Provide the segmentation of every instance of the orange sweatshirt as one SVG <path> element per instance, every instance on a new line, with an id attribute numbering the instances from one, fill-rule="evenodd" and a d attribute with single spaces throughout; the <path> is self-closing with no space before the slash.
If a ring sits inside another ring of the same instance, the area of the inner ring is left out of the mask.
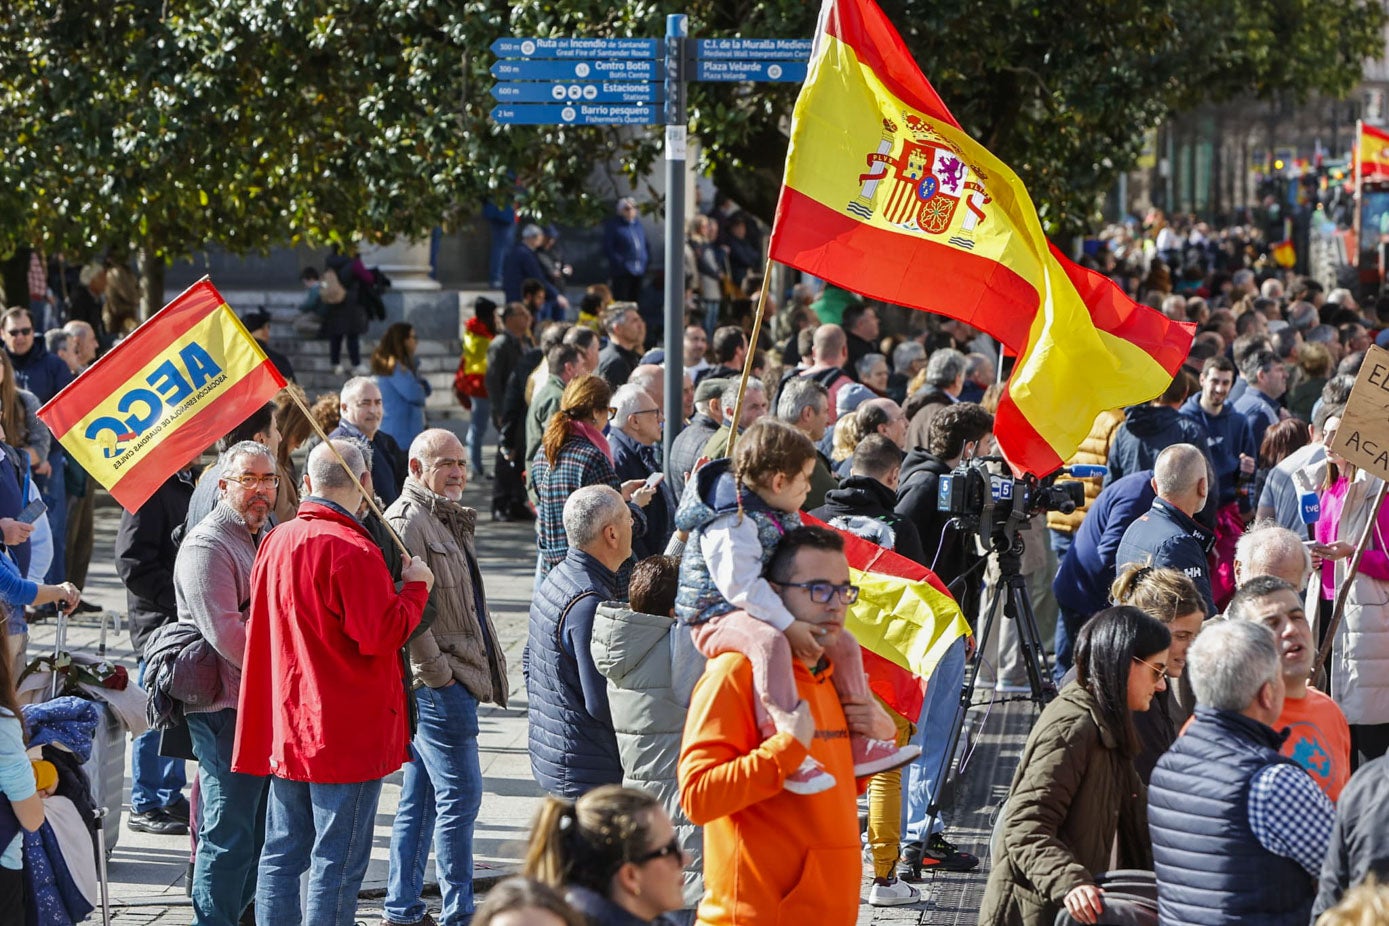
<path id="1" fill-rule="evenodd" d="M 727 653 L 710 660 L 694 690 L 683 737 L 678 771 L 682 806 L 693 822 L 704 826 L 704 897 L 698 909 L 698 922 L 707 926 L 783 923 L 852 926 L 858 917 L 861 868 L 855 780 L 847 724 L 831 678 L 832 666 L 816 676 L 796 661 L 795 679 L 799 695 L 808 702 L 816 728 L 810 753 L 836 778 L 835 787 L 815 795 L 796 795 L 782 789 L 783 780 L 803 762 L 807 750 L 787 732 L 762 740 L 753 714 L 754 695 L 750 661 L 741 653 Z"/>

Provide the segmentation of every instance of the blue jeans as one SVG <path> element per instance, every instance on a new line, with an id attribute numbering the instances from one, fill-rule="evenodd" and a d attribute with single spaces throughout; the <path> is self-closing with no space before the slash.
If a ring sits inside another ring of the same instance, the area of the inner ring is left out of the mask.
<path id="1" fill-rule="evenodd" d="M 254 897 L 256 867 L 264 837 L 264 810 L 269 778 L 230 771 L 236 728 L 236 709 L 228 708 L 219 711 L 186 715 L 194 751 L 199 760 L 200 813 L 192 892 L 196 922 L 201 926 L 235 926 Z"/>
<path id="2" fill-rule="evenodd" d="M 304 922 L 317 926 L 353 926 L 360 887 L 370 859 L 374 822 L 382 785 L 381 779 L 349 784 L 323 784 L 293 781 L 272 776 L 266 805 L 265 840 L 259 864 L 255 897 L 257 923 L 278 926 L 297 926 Z M 299 881 L 304 872 L 309 870 L 308 909 L 301 914 Z"/>
<path id="3" fill-rule="evenodd" d="M 132 745 L 132 773 L 131 808 L 134 813 L 146 813 L 176 804 L 182 797 L 182 790 L 187 784 L 184 760 L 161 757 L 159 753 L 160 733 L 150 729 L 134 739 Z M 145 663 L 140 661 L 138 665 L 137 684 L 144 686 Z"/>
<path id="4" fill-rule="evenodd" d="M 943 831 L 944 825 L 938 813 L 931 823 L 930 832 L 926 831 L 929 808 L 943 782 L 936 779 L 944 760 L 951 729 L 958 709 L 965 668 L 965 637 L 953 643 L 930 677 L 920 719 L 913 742 L 922 747 L 921 755 L 904 769 L 902 838 L 904 842 L 924 842 L 930 835 Z"/>
<path id="5" fill-rule="evenodd" d="M 484 472 L 483 461 L 483 444 L 490 422 L 490 399 L 473 397 L 470 424 L 467 434 L 467 444 L 473 472 L 478 475 Z"/>
<path id="6" fill-rule="evenodd" d="M 477 743 L 477 701 L 463 685 L 456 683 L 440 689 L 424 687 L 414 692 L 419 714 L 418 729 L 412 743 L 412 761 L 404 768 L 401 796 L 392 830 L 389 881 L 384 908 L 385 918 L 398 923 L 416 923 L 428 910 L 421 897 L 430 845 L 432 839 L 442 900 L 440 926 L 465 926 L 474 911 L 472 834 L 482 799 L 482 778 Z"/>
<path id="7" fill-rule="evenodd" d="M 1050 529 L 1048 531 L 1050 548 L 1056 553 L 1058 565 L 1070 548 L 1074 539 L 1074 533 L 1071 533 Z"/>

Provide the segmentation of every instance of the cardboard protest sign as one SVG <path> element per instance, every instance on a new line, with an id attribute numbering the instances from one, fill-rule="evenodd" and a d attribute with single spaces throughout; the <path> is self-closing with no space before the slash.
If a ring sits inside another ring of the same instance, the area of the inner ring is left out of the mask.
<path id="1" fill-rule="evenodd" d="M 1338 429 L 1329 445 L 1330 449 L 1361 469 L 1389 482 L 1389 350 L 1371 345 L 1351 392 Z"/>

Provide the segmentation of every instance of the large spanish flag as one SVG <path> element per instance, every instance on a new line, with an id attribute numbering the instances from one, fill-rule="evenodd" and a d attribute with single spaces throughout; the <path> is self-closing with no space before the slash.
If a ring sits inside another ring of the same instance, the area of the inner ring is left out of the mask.
<path id="1" fill-rule="evenodd" d="M 161 484 L 283 388 L 286 382 L 211 283 L 203 280 L 182 293 L 52 399 L 37 413 L 72 457 L 130 512 L 141 506 Z"/>
<path id="2" fill-rule="evenodd" d="M 913 60 L 896 31 L 873 0 L 825 0 L 808 74 L 795 107 L 783 187 L 771 238 L 771 257 L 868 297 L 953 317 L 991 334 L 1019 358 L 997 413 L 996 436 L 1014 469 L 1044 475 L 1073 455 L 1099 411 L 1145 401 L 1165 391 L 1188 352 L 1195 326 L 1177 323 L 1127 298 L 1110 280 L 1071 262 L 1047 242 L 1034 206 L 1016 175 L 960 127 Z"/>
<path id="3" fill-rule="evenodd" d="M 1366 125 L 1360 122 L 1356 148 L 1357 166 L 1361 180 L 1374 180 L 1389 179 L 1389 132 L 1377 127 Z"/>
<path id="4" fill-rule="evenodd" d="M 927 568 L 859 536 L 827 524 L 807 514 L 801 514 L 805 524 L 832 529 L 843 537 L 853 583 L 860 588 L 859 598 L 849 609 L 844 623 L 861 645 L 865 670 L 872 690 L 892 709 L 914 723 L 919 719 L 929 676 L 954 641 L 971 632 L 961 610 L 938 577 Z"/>

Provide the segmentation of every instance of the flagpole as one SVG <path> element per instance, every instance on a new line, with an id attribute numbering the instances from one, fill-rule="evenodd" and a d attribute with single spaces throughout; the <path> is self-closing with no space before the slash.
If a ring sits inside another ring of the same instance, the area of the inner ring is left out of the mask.
<path id="1" fill-rule="evenodd" d="M 1347 260 L 1353 260 L 1357 270 L 1361 270 L 1359 254 L 1364 253 L 1365 249 L 1362 239 L 1361 216 L 1362 187 L 1363 129 L 1363 120 L 1357 119 L 1353 152 L 1354 186 L 1352 194 L 1352 226 L 1354 233 L 1356 254 L 1347 256 Z"/>
<path id="2" fill-rule="evenodd" d="M 369 493 L 323 429 L 296 389 L 286 389 L 307 419 L 314 430 L 349 477 L 352 483 L 366 501 L 371 511 L 378 517 L 398 548 L 408 559 L 412 558 L 412 553 L 387 521 L 382 511 L 376 503 L 375 497 Z"/>
<path id="3" fill-rule="evenodd" d="M 753 367 L 756 349 L 765 313 L 771 277 L 772 261 L 769 255 L 766 262 L 758 300 L 757 308 L 747 350 L 742 374 L 731 421 L 726 454 L 731 459 L 738 431 L 745 390 Z"/>

